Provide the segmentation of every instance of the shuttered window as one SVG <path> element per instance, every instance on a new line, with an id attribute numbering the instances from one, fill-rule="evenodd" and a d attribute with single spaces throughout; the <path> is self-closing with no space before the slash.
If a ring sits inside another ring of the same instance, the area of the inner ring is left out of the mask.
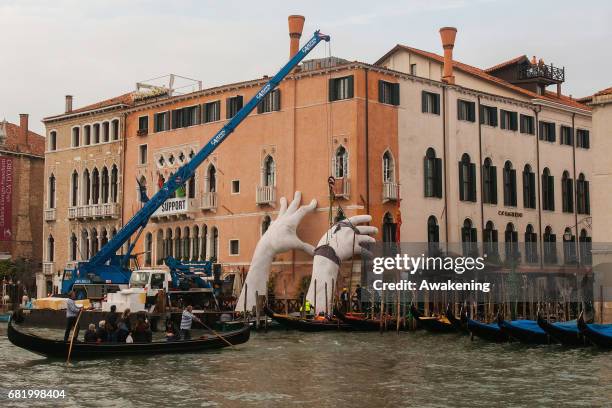
<path id="1" fill-rule="evenodd" d="M 200 105 L 193 106 L 177 109 L 172 111 L 172 128 L 174 129 L 192 126 L 199 124 L 200 116 Z"/>
<path id="2" fill-rule="evenodd" d="M 534 118 L 533 116 L 525 115 L 520 115 L 520 132 L 526 134 L 535 134 Z"/>
<path id="3" fill-rule="evenodd" d="M 461 161 L 458 163 L 459 167 L 459 179 L 460 201 L 467 201 L 476 202 L 476 181 L 475 164 L 471 163 L 469 155 L 464 154 Z"/>
<path id="4" fill-rule="evenodd" d="M 500 110 L 500 128 L 505 130 L 518 131 L 518 116 L 517 112 L 515 112 L 504 110 Z"/>
<path id="5" fill-rule="evenodd" d="M 571 127 L 562 125 L 560 128 L 560 144 L 572 146 L 573 144 L 573 130 Z"/>
<path id="6" fill-rule="evenodd" d="M 497 109 L 498 108 L 484 105 L 480 105 L 480 123 L 484 125 L 495 127 L 498 127 Z"/>
<path id="7" fill-rule="evenodd" d="M 468 121 L 471 122 L 475 122 L 475 102 L 465 101 L 466 100 L 457 99 L 457 110 L 458 120 Z"/>
<path id="8" fill-rule="evenodd" d="M 354 94 L 354 76 L 349 76 L 338 78 L 333 78 L 329 80 L 329 102 L 334 101 L 348 99 L 353 98 Z"/>
<path id="9" fill-rule="evenodd" d="M 229 119 L 233 118 L 243 106 L 243 96 L 241 95 L 236 95 L 238 96 L 227 98 L 226 101 L 226 118 Z"/>
<path id="10" fill-rule="evenodd" d="M 433 148 L 429 148 L 426 153 L 424 160 L 424 197 L 431 197 L 442 198 L 442 159 L 437 158 Z"/>
<path id="11" fill-rule="evenodd" d="M 493 166 L 491 160 L 488 158 L 486 158 L 482 168 L 483 188 L 483 203 L 492 204 L 497 204 L 497 189 L 496 168 L 497 167 Z"/>
<path id="12" fill-rule="evenodd" d="M 539 139 L 545 141 L 552 142 L 556 142 L 556 127 L 555 123 L 550 122 L 546 122 L 540 121 L 539 124 Z"/>
<path id="13" fill-rule="evenodd" d="M 573 180 L 569 176 L 569 172 L 565 171 L 563 174 L 561 182 L 562 190 L 562 211 L 566 213 L 571 213 L 574 211 L 573 198 L 574 200 L 573 191 Z"/>
<path id="14" fill-rule="evenodd" d="M 155 132 L 159 132 L 164 131 L 169 129 L 169 112 L 159 112 L 161 113 L 156 113 L 154 116 L 154 128 Z"/>
<path id="15" fill-rule="evenodd" d="M 216 101 L 212 102 L 206 103 L 203 106 L 203 122 L 208 123 L 218 121 L 220 120 L 220 101 Z"/>
<path id="16" fill-rule="evenodd" d="M 399 87 L 399 83 L 393 83 L 381 80 L 378 80 L 378 98 L 379 102 L 396 106 L 400 104 Z"/>
<path id="17" fill-rule="evenodd" d="M 523 190 L 524 208 L 536 209 L 536 197 L 535 174 L 531 170 L 531 166 L 526 165 L 523 172 Z"/>
<path id="18" fill-rule="evenodd" d="M 542 175 L 542 208 L 545 210 L 554 211 L 555 207 L 554 192 L 554 176 L 551 176 L 548 168 L 545 168 Z"/>
<path id="19" fill-rule="evenodd" d="M 582 148 L 586 148 L 586 149 L 590 148 L 590 140 L 589 131 L 584 129 L 577 129 L 576 136 L 576 147 Z"/>
<path id="20" fill-rule="evenodd" d="M 512 168 L 512 162 L 506 161 L 504 168 L 503 176 L 504 190 L 504 206 L 516 206 L 517 204 L 516 174 L 516 170 Z"/>
<path id="21" fill-rule="evenodd" d="M 280 98 L 281 94 L 279 88 L 269 93 L 258 103 L 257 108 L 257 113 L 259 114 L 276 111 L 280 111 Z"/>
<path id="22" fill-rule="evenodd" d="M 440 94 L 424 91 L 422 91 L 422 113 L 429 113 L 439 115 L 440 113 Z"/>

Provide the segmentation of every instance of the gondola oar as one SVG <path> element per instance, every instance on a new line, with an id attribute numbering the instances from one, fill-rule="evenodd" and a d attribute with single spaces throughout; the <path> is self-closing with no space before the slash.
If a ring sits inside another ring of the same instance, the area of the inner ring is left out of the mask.
<path id="1" fill-rule="evenodd" d="M 83 307 L 81 307 L 74 326 L 73 329 L 69 347 L 66 364 L 68 365 L 70 362 L 70 357 L 72 350 L 75 337 L 79 322 L 81 316 L 83 311 Z"/>
<path id="2" fill-rule="evenodd" d="M 226 343 L 230 346 L 233 346 L 233 344 L 219 334 L 214 330 L 210 328 L 199 319 L 196 320 L 205 328 L 210 331 L 215 335 Z"/>

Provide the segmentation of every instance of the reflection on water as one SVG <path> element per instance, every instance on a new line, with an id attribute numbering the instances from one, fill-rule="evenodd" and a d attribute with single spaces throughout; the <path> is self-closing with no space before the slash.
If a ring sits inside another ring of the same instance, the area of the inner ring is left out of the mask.
<path id="1" fill-rule="evenodd" d="M 0 328 L 0 379 L 3 396 L 0 405 L 7 406 L 4 399 L 8 389 L 66 389 L 67 398 L 56 406 L 106 406 L 139 407 L 167 405 L 183 406 L 264 407 L 338 407 L 342 406 L 357 407 L 434 407 L 457 406 L 465 407 L 530 406 L 612 406 L 612 352 L 602 352 L 592 348 L 570 350 L 555 346 L 525 347 L 518 344 L 491 344 L 455 335 L 433 335 L 423 332 L 394 334 L 362 333 L 306 333 L 279 331 L 253 334 L 250 341 L 233 349 L 204 354 L 129 357 L 77 362 L 67 368 L 62 361 L 49 361 L 11 345 L 6 338 L 6 325 Z M 54 406 L 48 401 L 28 401 L 29 406 Z"/>

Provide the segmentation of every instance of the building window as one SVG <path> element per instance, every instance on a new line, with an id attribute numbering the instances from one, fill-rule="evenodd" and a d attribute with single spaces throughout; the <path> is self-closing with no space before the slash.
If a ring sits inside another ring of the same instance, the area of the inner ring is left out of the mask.
<path id="1" fill-rule="evenodd" d="M 335 153 L 333 161 L 334 177 L 337 179 L 348 177 L 348 153 L 344 146 L 339 146 Z"/>
<path id="2" fill-rule="evenodd" d="M 73 171 L 71 180 L 72 184 L 71 199 L 71 206 L 75 207 L 76 206 L 78 205 L 78 183 L 79 176 L 76 170 L 74 171 Z"/>
<path id="3" fill-rule="evenodd" d="M 267 94 L 257 105 L 257 112 L 258 114 L 270 112 L 275 111 L 280 111 L 280 89 L 275 89 Z"/>
<path id="4" fill-rule="evenodd" d="M 589 131 L 584 129 L 577 129 L 576 134 L 576 147 L 583 148 L 587 149 L 590 148 L 590 140 Z"/>
<path id="5" fill-rule="evenodd" d="M 83 145 L 85 145 L 86 146 L 91 144 L 91 125 L 85 125 L 83 128 Z"/>
<path id="6" fill-rule="evenodd" d="M 92 230 L 91 247 L 91 256 L 92 256 L 96 255 L 99 249 L 98 233 L 96 229 L 95 228 Z"/>
<path id="7" fill-rule="evenodd" d="M 498 249 L 498 232 L 494 225 L 492 221 L 488 221 L 483 232 L 483 253 L 490 259 L 494 259 L 498 258 L 499 254 Z"/>
<path id="8" fill-rule="evenodd" d="M 49 149 L 50 151 L 54 151 L 57 150 L 57 132 L 55 131 L 51 131 L 49 134 Z"/>
<path id="9" fill-rule="evenodd" d="M 490 158 L 486 158 L 483 165 L 482 171 L 483 193 L 482 191 L 483 197 L 482 196 L 483 203 L 493 204 L 497 204 L 497 187 L 496 170 L 496 166 L 493 166 Z"/>
<path id="10" fill-rule="evenodd" d="M 554 176 L 550 175 L 550 171 L 548 168 L 544 168 L 542 175 L 542 208 L 545 210 L 554 211 L 555 207 L 554 198 Z"/>
<path id="11" fill-rule="evenodd" d="M 535 134 L 534 118 L 533 116 L 525 115 L 520 114 L 520 132 L 526 134 Z"/>
<path id="12" fill-rule="evenodd" d="M 476 181 L 475 164 L 471 163 L 470 157 L 466 152 L 459 163 L 459 179 L 460 201 L 469 201 L 476 202 Z"/>
<path id="13" fill-rule="evenodd" d="M 560 136 L 560 144 L 563 145 L 573 146 L 573 131 L 571 127 L 567 126 L 561 125 L 560 130 L 561 135 Z"/>
<path id="14" fill-rule="evenodd" d="M 395 183 L 395 175 L 394 160 L 389 151 L 385 151 L 383 155 L 383 183 Z"/>
<path id="15" fill-rule="evenodd" d="M 207 169 L 206 176 L 205 191 L 208 192 L 213 193 L 211 192 L 216 192 L 216 169 L 214 165 L 210 164 Z"/>
<path id="16" fill-rule="evenodd" d="M 211 243 L 210 247 L 211 251 L 210 260 L 214 262 L 218 262 L 218 251 L 219 233 L 217 227 L 213 227 L 211 233 Z"/>
<path id="17" fill-rule="evenodd" d="M 270 216 L 266 215 L 267 216 L 264 216 L 261 227 L 261 235 L 265 234 L 266 232 L 269 228 L 272 222 Z"/>
<path id="18" fill-rule="evenodd" d="M 504 206 L 517 206 L 517 199 L 516 176 L 516 170 L 512 168 L 512 164 L 509 160 L 505 162 L 503 175 L 504 191 Z"/>
<path id="19" fill-rule="evenodd" d="M 147 162 L 148 148 L 147 144 L 144 144 L 139 146 L 139 164 L 146 164 Z"/>
<path id="20" fill-rule="evenodd" d="M 110 190 L 111 202 L 116 203 L 118 200 L 118 171 L 117 166 L 113 165 L 111 170 L 110 185 Z"/>
<path id="21" fill-rule="evenodd" d="M 47 240 L 47 261 L 50 262 L 54 262 L 54 251 L 55 253 L 54 239 L 52 235 L 49 235 L 48 239 Z"/>
<path id="22" fill-rule="evenodd" d="M 100 143 L 100 125 L 101 124 L 97 123 L 93 125 L 93 143 L 96 144 Z"/>
<path id="23" fill-rule="evenodd" d="M 148 130 L 149 118 L 148 116 L 140 116 L 139 119 L 138 124 L 139 122 L 138 131 L 141 134 L 147 134 Z"/>
<path id="24" fill-rule="evenodd" d="M 142 203 L 144 203 L 148 201 L 147 190 L 147 182 L 146 178 L 143 174 L 138 181 L 137 179 L 138 189 L 138 200 Z"/>
<path id="25" fill-rule="evenodd" d="M 154 131 L 156 132 L 160 132 L 165 131 L 169 129 L 169 112 L 162 112 L 154 114 Z"/>
<path id="26" fill-rule="evenodd" d="M 573 204 L 574 195 L 573 192 L 573 181 L 570 177 L 568 171 L 564 171 L 562 177 L 562 211 L 566 213 L 571 213 L 574 211 Z"/>
<path id="27" fill-rule="evenodd" d="M 543 251 L 544 263 L 553 264 L 557 262 L 556 239 L 556 235 L 552 233 L 552 228 L 549 226 L 547 226 L 543 235 Z"/>
<path id="28" fill-rule="evenodd" d="M 574 234 L 573 236 L 570 227 L 565 228 L 563 236 L 563 244 L 564 264 L 574 264 L 577 262 L 576 245 L 576 238 Z"/>
<path id="29" fill-rule="evenodd" d="M 534 209 L 536 208 L 536 192 L 535 177 L 535 173 L 533 173 L 529 164 L 526 164 L 524 168 L 523 175 L 523 195 L 524 207 Z"/>
<path id="30" fill-rule="evenodd" d="M 465 218 L 461 231 L 462 247 L 462 251 L 464 256 L 472 256 L 477 254 L 477 229 L 472 227 L 472 222 L 469 218 Z"/>
<path id="31" fill-rule="evenodd" d="M 556 140 L 556 127 L 554 123 L 550 122 L 546 122 L 540 121 L 539 124 L 540 129 L 539 130 L 540 132 L 539 139 L 545 141 L 551 142 L 555 142 Z"/>
<path id="32" fill-rule="evenodd" d="M 192 126 L 199 124 L 199 115 L 200 117 L 199 109 L 200 109 L 199 105 L 172 110 L 172 129 L 174 129 Z"/>
<path id="33" fill-rule="evenodd" d="M 48 208 L 53 210 L 56 206 L 56 179 L 53 173 L 51 175 L 48 180 Z"/>
<path id="34" fill-rule="evenodd" d="M 427 223 L 427 232 L 428 252 L 432 255 L 436 255 L 439 250 L 439 226 L 436 217 L 432 215 L 433 216 L 429 216 Z"/>
<path id="35" fill-rule="evenodd" d="M 73 128 L 72 129 L 72 142 L 71 146 L 74 147 L 79 147 L 80 143 L 80 129 L 79 127 L 75 127 Z"/>
<path id="36" fill-rule="evenodd" d="M 117 119 L 115 119 L 111 121 L 111 137 L 113 141 L 115 141 L 119 139 L 119 120 Z"/>
<path id="37" fill-rule="evenodd" d="M 518 233 L 515 229 L 513 223 L 508 223 L 506 227 L 505 234 L 505 256 L 507 261 L 512 260 L 518 260 L 520 257 L 518 245 Z"/>
<path id="38" fill-rule="evenodd" d="M 399 83 L 393 83 L 381 80 L 378 80 L 378 98 L 379 102 L 386 104 L 398 106 L 400 103 L 399 87 L 400 87 Z"/>
<path id="39" fill-rule="evenodd" d="M 109 197 L 109 189 L 110 183 L 108 169 L 105 167 L 103 167 L 101 175 L 102 197 L 102 203 L 108 203 Z"/>
<path id="40" fill-rule="evenodd" d="M 410 65 L 410 74 L 416 76 L 417 74 L 417 64 L 415 63 L 411 64 Z"/>
<path id="41" fill-rule="evenodd" d="M 238 96 L 227 98 L 226 101 L 226 118 L 229 119 L 233 118 L 243 106 L 243 96 L 239 95 L 236 95 Z"/>
<path id="42" fill-rule="evenodd" d="M 276 172 L 276 168 L 274 159 L 269 155 L 264 159 L 263 178 L 263 186 L 270 187 L 275 186 Z"/>
<path id="43" fill-rule="evenodd" d="M 517 112 L 502 110 L 500 110 L 500 128 L 513 131 L 518 131 L 518 116 Z"/>
<path id="44" fill-rule="evenodd" d="M 458 120 L 468 121 L 471 122 L 475 122 L 475 102 L 467 101 L 459 99 L 457 101 L 457 106 Z"/>
<path id="45" fill-rule="evenodd" d="M 203 224 L 201 231 L 200 240 L 201 243 L 200 248 L 200 259 L 203 260 L 207 260 L 207 256 L 208 252 L 207 251 L 208 233 L 208 229 L 207 225 Z"/>
<path id="46" fill-rule="evenodd" d="M 497 111 L 496 107 L 487 106 L 482 104 L 480 107 L 480 123 L 484 125 L 495 127 L 498 125 Z"/>
<path id="47" fill-rule="evenodd" d="M 196 192 L 196 183 L 195 174 L 187 180 L 187 194 L 188 198 L 195 198 Z"/>
<path id="48" fill-rule="evenodd" d="M 442 161 L 440 158 L 436 158 L 436 154 L 434 149 L 430 147 L 427 150 L 424 159 L 424 197 L 433 197 L 442 198 Z"/>
<path id="49" fill-rule="evenodd" d="M 434 93 L 425 91 L 422 91 L 422 113 L 429 113 L 439 115 L 440 113 L 440 96 L 438 93 Z"/>
<path id="50" fill-rule="evenodd" d="M 335 78 L 329 79 L 329 102 L 334 101 L 348 99 L 353 98 L 354 94 L 354 76 L 345 76 L 347 77 Z"/>
<path id="51" fill-rule="evenodd" d="M 240 180 L 232 180 L 231 187 L 232 185 L 232 191 L 231 189 L 232 194 L 239 194 L 240 192 Z"/>
<path id="52" fill-rule="evenodd" d="M 231 239 L 229 242 L 229 250 L 230 256 L 235 256 L 239 255 L 239 240 L 237 239 Z"/>
<path id="53" fill-rule="evenodd" d="M 88 169 L 86 169 L 83 174 L 83 199 L 82 201 L 83 205 L 88 205 L 90 204 L 91 196 L 91 181 L 90 174 Z"/>
<path id="54" fill-rule="evenodd" d="M 388 211 L 383 218 L 383 243 L 393 243 L 397 241 L 397 225 L 394 221 L 392 216 Z"/>
<path id="55" fill-rule="evenodd" d="M 93 172 L 92 173 L 92 204 L 98 204 L 100 195 L 100 179 L 99 172 L 97 168 L 94 168 Z"/>
<path id="56" fill-rule="evenodd" d="M 581 172 L 576 183 L 577 214 L 590 214 L 590 203 L 589 182 L 585 180 L 585 175 Z"/>
<path id="57" fill-rule="evenodd" d="M 110 135 L 109 122 L 106 121 L 102 123 L 102 142 L 109 142 L 110 138 Z"/>
<path id="58" fill-rule="evenodd" d="M 214 122 L 220 120 L 220 101 L 215 101 L 213 102 L 206 103 L 202 106 L 204 106 L 204 123 Z"/>
<path id="59" fill-rule="evenodd" d="M 90 248 L 89 235 L 87 230 L 83 228 L 81 235 L 81 253 L 82 259 L 86 260 L 90 258 Z"/>
<path id="60" fill-rule="evenodd" d="M 534 231 L 533 225 L 528 224 L 526 228 L 525 235 L 525 258 L 528 263 L 536 263 L 538 260 L 537 235 Z"/>
<path id="61" fill-rule="evenodd" d="M 586 230 L 582 229 L 580 233 L 579 240 L 580 258 L 582 265 L 591 265 L 592 261 L 591 250 L 592 250 L 591 237 L 589 237 Z"/>

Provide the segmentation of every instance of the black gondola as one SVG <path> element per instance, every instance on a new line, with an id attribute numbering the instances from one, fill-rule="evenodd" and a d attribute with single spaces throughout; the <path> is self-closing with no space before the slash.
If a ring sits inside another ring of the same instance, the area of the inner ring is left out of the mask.
<path id="1" fill-rule="evenodd" d="M 450 305 L 448 305 L 445 314 L 446 317 L 453 326 L 455 327 L 456 331 L 464 333 L 468 333 L 467 326 L 467 317 L 462 308 L 460 312 L 460 319 L 457 319 L 452 310 Z"/>
<path id="2" fill-rule="evenodd" d="M 599 347 L 608 349 L 612 349 L 612 324 L 587 324 L 584 319 L 583 314 L 581 313 L 578 320 L 578 327 L 580 331 L 585 337 L 589 341 Z"/>
<path id="3" fill-rule="evenodd" d="M 293 329 L 306 332 L 319 332 L 323 331 L 346 330 L 351 328 L 349 325 L 338 320 L 324 320 L 318 321 L 313 319 L 309 319 L 278 314 L 273 311 L 268 307 L 264 305 L 264 310 L 267 316 L 273 319 L 281 325 L 288 329 Z"/>
<path id="4" fill-rule="evenodd" d="M 233 345 L 241 344 L 247 342 L 250 336 L 250 328 L 247 324 L 241 328 L 230 332 L 223 332 L 218 335 L 210 334 L 193 340 L 179 341 L 159 341 L 147 343 L 90 343 L 74 342 L 71 354 L 71 359 L 101 358 L 109 356 L 132 355 L 147 355 L 198 352 L 223 348 L 229 346 L 228 342 Z M 16 346 L 20 347 L 37 354 L 48 357 L 66 359 L 70 343 L 65 341 L 48 339 L 18 331 L 13 325 L 13 320 L 9 320 L 7 331 L 9 341 Z"/>
<path id="5" fill-rule="evenodd" d="M 505 342 L 509 340 L 508 335 L 502 331 L 497 322 L 491 323 L 484 323 L 474 320 L 467 318 L 467 328 L 471 335 L 472 340 L 474 336 L 481 338 L 488 341 L 495 342 Z"/>
<path id="6" fill-rule="evenodd" d="M 502 315 L 498 315 L 497 322 L 502 332 L 504 332 L 511 338 L 525 344 L 550 344 L 550 339 L 547 333 L 539 327 L 536 321 L 532 320 L 518 320 L 508 321 L 504 320 Z"/>
<path id="7" fill-rule="evenodd" d="M 381 331 L 381 323 L 380 319 L 370 319 L 363 317 L 352 316 L 335 309 L 334 314 L 344 323 L 350 326 L 353 330 L 360 331 Z M 397 324 L 397 320 L 393 319 L 389 319 L 385 322 L 383 322 L 383 326 L 382 330 L 391 329 L 395 329 Z M 401 325 L 401 329 L 404 329 L 403 325 Z"/>
<path id="8" fill-rule="evenodd" d="M 426 317 L 413 305 L 411 305 L 411 312 L 413 316 L 417 321 L 417 324 L 422 327 L 428 331 L 436 333 L 455 333 L 459 330 L 445 317 L 436 316 L 434 317 Z"/>
<path id="9" fill-rule="evenodd" d="M 537 322 L 538 326 L 548 334 L 552 338 L 565 346 L 574 347 L 582 346 L 586 344 L 585 339 L 579 330 L 576 321 L 563 322 L 551 323 L 544 319 L 540 313 L 538 313 Z"/>

